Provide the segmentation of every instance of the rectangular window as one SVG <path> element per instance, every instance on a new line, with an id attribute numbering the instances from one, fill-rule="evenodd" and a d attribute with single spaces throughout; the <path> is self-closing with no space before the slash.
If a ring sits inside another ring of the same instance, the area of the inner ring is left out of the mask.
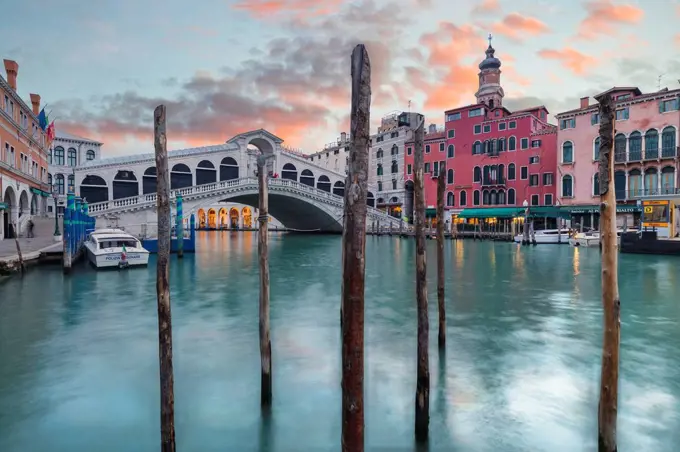
<path id="1" fill-rule="evenodd" d="M 575 118 L 568 118 L 570 119 L 566 119 L 560 120 L 560 129 L 562 130 L 566 129 L 575 128 Z"/>
<path id="2" fill-rule="evenodd" d="M 510 180 L 515 180 L 516 178 L 515 170 L 515 166 L 514 164 L 510 164 L 508 167 L 508 175 L 507 179 Z"/>
<path id="3" fill-rule="evenodd" d="M 498 126 L 498 130 L 501 131 L 506 130 L 507 123 L 499 123 Z"/>
<path id="4" fill-rule="evenodd" d="M 532 140 L 531 145 L 532 148 L 537 148 L 541 146 L 541 140 Z"/>
<path id="5" fill-rule="evenodd" d="M 539 195 L 536 194 L 531 196 L 531 205 L 534 206 L 538 206 L 539 204 Z"/>
<path id="6" fill-rule="evenodd" d="M 529 139 L 527 138 L 522 138 L 521 140 L 521 144 L 520 148 L 523 149 L 527 149 L 529 146 Z"/>
<path id="7" fill-rule="evenodd" d="M 433 163 L 433 174 L 438 174 L 439 164 L 438 160 Z"/>
<path id="8" fill-rule="evenodd" d="M 407 155 L 412 155 L 412 149 L 413 148 L 409 147 L 407 149 Z"/>
<path id="9" fill-rule="evenodd" d="M 410 175 L 412 174 L 412 166 L 413 165 L 409 164 L 407 166 L 407 174 Z"/>
<path id="10" fill-rule="evenodd" d="M 546 118 L 546 113 L 545 111 L 541 111 L 540 116 L 542 120 L 545 120 Z"/>
<path id="11" fill-rule="evenodd" d="M 474 134 L 481 134 L 481 125 L 479 124 L 475 125 L 474 126 Z"/>
<path id="12" fill-rule="evenodd" d="M 660 100 L 659 107 L 659 112 L 662 113 L 671 111 L 675 111 L 679 109 L 679 103 L 680 103 L 678 98 L 673 99 L 661 101 Z"/>
<path id="13" fill-rule="evenodd" d="M 446 120 L 447 121 L 451 121 L 460 120 L 461 118 L 461 113 L 459 112 L 456 113 L 448 114 Z"/>
<path id="14" fill-rule="evenodd" d="M 439 144 L 439 150 L 440 152 L 444 152 L 445 150 L 445 143 L 443 142 Z"/>
<path id="15" fill-rule="evenodd" d="M 430 171 L 430 162 L 426 162 L 424 165 L 424 173 L 429 173 Z"/>
<path id="16" fill-rule="evenodd" d="M 509 124 L 509 129 L 516 129 L 516 121 L 510 121 Z"/>
<path id="17" fill-rule="evenodd" d="M 491 126 L 487 124 L 483 126 L 483 132 L 485 133 L 489 133 L 491 130 Z"/>
<path id="18" fill-rule="evenodd" d="M 447 133 L 448 138 L 455 138 L 455 129 L 449 129 Z"/>
<path id="19" fill-rule="evenodd" d="M 543 185 L 544 185 L 548 186 L 553 185 L 553 173 L 544 173 L 543 176 Z"/>
<path id="20" fill-rule="evenodd" d="M 553 195 L 551 194 L 545 194 L 544 197 L 544 205 L 549 206 L 553 205 Z"/>
<path id="21" fill-rule="evenodd" d="M 629 119 L 629 109 L 630 108 L 626 107 L 625 108 L 617 110 L 616 111 L 616 120 L 620 121 Z"/>
<path id="22" fill-rule="evenodd" d="M 483 108 L 480 107 L 469 111 L 468 113 L 468 117 L 475 117 L 482 116 L 483 114 Z"/>
<path id="23" fill-rule="evenodd" d="M 621 101 L 632 98 L 630 94 L 623 94 L 625 95 L 621 95 L 616 98 L 617 101 Z"/>
<path id="24" fill-rule="evenodd" d="M 539 162 L 539 156 L 531 156 L 529 159 L 529 163 L 532 164 L 538 164 Z"/>
<path id="25" fill-rule="evenodd" d="M 591 125 L 594 125 L 599 124 L 599 113 L 593 113 L 591 116 Z"/>
<path id="26" fill-rule="evenodd" d="M 391 138 L 397 138 L 399 135 L 399 131 L 393 131 L 395 132 L 391 132 Z"/>
<path id="27" fill-rule="evenodd" d="M 529 180 L 529 185 L 533 187 L 538 186 L 539 184 L 539 175 L 537 174 L 531 174 Z"/>
<path id="28" fill-rule="evenodd" d="M 528 167 L 524 166 L 523 165 L 520 169 L 520 180 L 524 180 L 528 179 Z"/>
<path id="29" fill-rule="evenodd" d="M 425 146 L 425 153 L 430 153 L 430 146 L 429 144 Z"/>

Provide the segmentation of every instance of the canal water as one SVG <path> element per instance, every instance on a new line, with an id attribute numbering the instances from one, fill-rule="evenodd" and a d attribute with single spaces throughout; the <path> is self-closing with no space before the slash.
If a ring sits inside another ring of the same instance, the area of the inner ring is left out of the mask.
<path id="1" fill-rule="evenodd" d="M 595 451 L 601 339 L 599 250 L 552 246 L 522 247 L 507 243 L 446 242 L 447 279 L 448 351 L 443 358 L 436 349 L 435 242 L 428 242 L 431 337 L 431 451 Z M 261 416 L 259 405 L 258 276 L 254 233 L 198 233 L 199 253 L 171 262 L 177 442 L 179 451 L 339 451 L 341 418 L 339 301 L 340 291 L 340 236 L 272 235 L 270 251 L 272 294 L 271 316 L 274 375 L 274 405 L 270 416 Z M 159 404 L 154 257 L 148 269 L 101 273 L 82 266 L 68 279 L 55 267 L 32 270 L 24 279 L 14 278 L 0 285 L 0 451 L 130 452 L 159 450 Z M 673 451 L 680 442 L 680 260 L 667 257 L 621 255 L 620 260 L 620 289 L 622 301 L 622 338 L 619 429 L 620 451 Z M 365 390 L 367 450 L 390 451 L 414 450 L 413 436 L 416 359 L 416 324 L 413 240 L 369 236 L 367 245 Z"/>

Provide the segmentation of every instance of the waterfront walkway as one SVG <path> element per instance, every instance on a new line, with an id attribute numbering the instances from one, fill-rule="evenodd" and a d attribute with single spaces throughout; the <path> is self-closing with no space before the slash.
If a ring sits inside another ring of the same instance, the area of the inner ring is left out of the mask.
<path id="1" fill-rule="evenodd" d="M 53 248 L 63 247 L 62 242 L 55 243 L 54 238 L 51 234 L 50 236 L 41 236 L 33 238 L 25 238 L 21 237 L 18 239 L 23 257 L 26 261 L 28 258 L 27 256 L 40 251 L 49 251 Z M 14 239 L 5 239 L 0 241 L 0 261 L 9 261 L 18 259 L 17 251 L 15 241 Z"/>

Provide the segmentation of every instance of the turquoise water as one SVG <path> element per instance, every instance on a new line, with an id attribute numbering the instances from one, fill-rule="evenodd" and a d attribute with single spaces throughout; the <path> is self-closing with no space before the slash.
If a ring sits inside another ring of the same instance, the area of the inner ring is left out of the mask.
<path id="1" fill-rule="evenodd" d="M 601 334 L 599 259 L 598 249 L 574 249 L 567 246 L 519 247 L 510 243 L 446 242 L 448 335 L 446 356 L 441 358 L 436 348 L 435 242 L 428 241 L 431 331 L 431 451 L 595 451 Z M 250 233 L 198 233 L 199 253 L 171 262 L 177 448 L 181 451 L 339 451 L 341 426 L 339 298 L 340 294 L 340 236 L 271 235 L 270 255 L 272 294 L 271 317 L 274 375 L 274 405 L 270 417 L 261 417 L 259 403 L 258 283 L 256 235 Z M 82 265 L 71 277 L 64 277 L 58 268 L 44 267 L 0 285 L 0 451 L 153 451 L 159 448 L 158 357 L 154 258 L 148 268 L 119 272 L 97 272 Z M 620 450 L 672 451 L 680 440 L 680 304 L 677 300 L 680 260 L 668 257 L 623 255 L 620 259 L 620 289 L 622 301 L 622 335 L 619 434 Z M 369 236 L 367 244 L 365 390 L 367 450 L 415 450 L 413 436 L 416 359 L 414 240 Z"/>

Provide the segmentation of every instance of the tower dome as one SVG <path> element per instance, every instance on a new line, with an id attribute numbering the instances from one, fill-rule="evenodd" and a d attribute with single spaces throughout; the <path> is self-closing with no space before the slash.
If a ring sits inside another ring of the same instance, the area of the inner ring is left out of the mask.
<path id="1" fill-rule="evenodd" d="M 494 56 L 495 50 L 490 44 L 486 51 L 486 57 L 479 65 L 479 70 L 490 69 L 499 69 L 501 65 L 501 61 Z"/>
<path id="2" fill-rule="evenodd" d="M 504 92 L 500 84 L 501 72 L 501 61 L 495 57 L 495 50 L 491 44 L 492 36 L 489 34 L 489 45 L 485 52 L 486 57 L 479 65 L 479 88 L 476 94 L 478 104 L 485 104 L 491 109 L 502 107 L 502 101 L 504 96 Z"/>

